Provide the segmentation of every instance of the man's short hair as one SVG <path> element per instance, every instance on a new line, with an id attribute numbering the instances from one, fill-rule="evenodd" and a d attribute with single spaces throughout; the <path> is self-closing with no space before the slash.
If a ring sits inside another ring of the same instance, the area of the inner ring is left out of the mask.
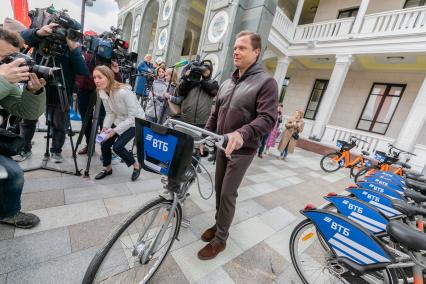
<path id="1" fill-rule="evenodd" d="M 236 37 L 237 39 L 244 36 L 249 36 L 251 41 L 251 46 L 252 44 L 253 49 L 260 49 L 261 51 L 261 39 L 260 35 L 254 32 L 248 31 L 242 31 L 238 33 Z"/>
<path id="2" fill-rule="evenodd" d="M 23 47 L 24 43 L 23 39 L 22 38 L 19 34 L 20 33 L 15 32 L 2 28 L 0 28 L 0 40 L 3 40 L 7 42 L 13 46 L 17 48 L 19 48 Z"/>

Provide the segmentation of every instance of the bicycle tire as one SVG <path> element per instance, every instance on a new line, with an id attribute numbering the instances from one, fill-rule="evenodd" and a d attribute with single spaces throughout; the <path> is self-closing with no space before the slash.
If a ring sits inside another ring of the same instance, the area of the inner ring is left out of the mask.
<path id="1" fill-rule="evenodd" d="M 355 183 L 357 182 L 366 175 L 366 173 L 370 171 L 371 170 L 376 170 L 378 169 L 377 166 L 371 166 L 369 167 L 365 167 L 361 169 L 358 173 L 354 175 L 354 179 Z"/>
<path id="2" fill-rule="evenodd" d="M 340 157 L 343 155 L 339 152 L 333 152 L 328 154 L 327 154 L 324 156 L 322 158 L 320 162 L 320 166 L 322 170 L 329 173 L 336 172 L 338 170 L 342 167 L 339 163 L 336 163 L 337 167 L 334 169 L 326 169 L 324 165 L 326 159 L 337 156 Z"/>
<path id="3" fill-rule="evenodd" d="M 303 273 L 303 269 L 299 266 L 298 257 L 295 250 L 296 250 L 300 240 L 298 237 L 300 232 L 307 226 L 312 226 L 317 232 L 316 228 L 312 221 L 308 219 L 305 219 L 298 224 L 293 230 L 290 238 L 289 247 L 292 264 L 296 271 L 299 277 L 304 284 L 314 284 L 307 280 Z M 398 284 L 398 278 L 395 271 L 384 268 L 381 272 L 383 273 L 383 284 Z M 360 283 L 353 280 L 359 280 L 361 279 L 348 271 L 347 272 L 346 278 L 350 278 L 348 280 L 344 279 L 339 279 L 341 283 Z M 322 237 L 317 231 L 319 237 L 319 242 L 324 249 L 327 249 L 323 246 L 326 244 L 325 240 L 321 241 Z M 367 278 L 368 277 L 376 277 L 372 275 L 377 273 L 368 273 L 361 277 Z M 331 250 L 327 245 L 329 252 L 329 258 L 334 256 Z M 326 266 L 322 267 L 322 271 L 325 271 Z M 326 283 L 337 283 L 329 281 Z M 331 272 L 330 275 L 334 275 Z M 319 274 L 315 274 L 316 277 Z M 368 282 L 362 278 L 362 280 Z"/>
<path id="4" fill-rule="evenodd" d="M 82 282 L 83 284 L 96 283 L 95 281 L 98 271 L 106 256 L 118 239 L 140 216 L 159 205 L 166 205 L 171 207 L 173 200 L 167 200 L 162 197 L 158 197 L 138 209 L 132 214 L 127 217 L 110 235 L 105 242 L 105 243 L 96 254 L 90 263 L 87 269 Z M 154 270 L 144 282 L 136 282 L 139 283 L 145 283 L 149 282 L 161 266 L 169 252 L 174 242 L 178 235 L 182 219 L 182 209 L 179 203 L 178 203 L 175 211 L 176 225 L 172 234 L 171 240 L 162 256 Z"/>

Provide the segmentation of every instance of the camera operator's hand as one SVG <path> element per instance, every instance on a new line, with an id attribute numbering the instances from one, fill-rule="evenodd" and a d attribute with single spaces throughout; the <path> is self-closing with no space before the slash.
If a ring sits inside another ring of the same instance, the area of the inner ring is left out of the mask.
<path id="1" fill-rule="evenodd" d="M 191 71 L 192 70 L 187 70 L 185 73 L 185 77 L 188 77 Z"/>
<path id="2" fill-rule="evenodd" d="M 111 61 L 111 69 L 114 73 L 118 73 L 119 71 L 119 67 L 117 62 L 115 61 Z"/>
<path id="3" fill-rule="evenodd" d="M 46 82 L 43 78 L 39 79 L 35 73 L 30 73 L 29 75 L 30 79 L 27 84 L 27 90 L 34 94 L 36 94 L 39 90 L 45 86 Z"/>
<path id="4" fill-rule="evenodd" d="M 75 41 L 70 40 L 67 36 L 66 39 L 66 41 L 68 46 L 71 51 L 72 51 L 79 47 L 80 45 L 80 43 Z"/>
<path id="5" fill-rule="evenodd" d="M 29 67 L 27 66 L 20 66 L 25 63 L 25 59 L 21 58 L 19 58 L 8 64 L 4 64 L 0 65 L 0 74 L 4 79 L 10 83 L 17 83 L 22 81 L 26 81 L 30 79 Z"/>
<path id="6" fill-rule="evenodd" d="M 169 93 L 167 91 L 165 94 L 164 92 L 164 97 L 169 100 L 170 100 L 171 97 Z"/>
<path id="7" fill-rule="evenodd" d="M 59 25 L 56 23 L 51 23 L 42 27 L 38 30 L 36 31 L 36 35 L 40 37 L 44 37 L 48 36 L 53 32 L 53 28 Z"/>

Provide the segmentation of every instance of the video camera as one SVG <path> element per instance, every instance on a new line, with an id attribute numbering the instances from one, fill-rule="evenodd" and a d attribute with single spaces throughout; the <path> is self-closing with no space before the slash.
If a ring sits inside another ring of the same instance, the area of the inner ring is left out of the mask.
<path id="1" fill-rule="evenodd" d="M 0 65 L 3 64 L 8 64 L 19 58 L 22 58 L 26 61 L 20 66 L 28 66 L 29 68 L 29 72 L 34 73 L 36 74 L 38 78 L 43 78 L 47 81 L 53 81 L 56 77 L 60 76 L 60 68 L 54 67 L 53 68 L 35 64 L 35 61 L 28 55 L 21 53 L 13 53 L 6 56 L 1 62 L 0 60 Z"/>
<path id="2" fill-rule="evenodd" d="M 189 81 L 198 82 L 200 82 L 202 76 L 205 70 L 209 69 L 208 68 L 205 63 L 209 62 L 205 60 L 201 61 L 200 59 L 200 55 L 197 55 L 195 59 L 190 62 L 185 68 L 183 71 L 184 74 L 187 70 L 191 70 L 188 76 L 187 77 Z"/>
<path id="3" fill-rule="evenodd" d="M 67 14 L 67 10 L 61 10 L 57 11 L 53 6 L 43 9 L 30 10 L 29 15 L 32 21 L 31 28 L 40 28 L 47 24 L 54 23 L 59 24 L 52 29 L 52 34 L 43 38 L 38 51 L 42 56 L 46 55 L 61 56 L 67 43 L 65 38 L 67 38 L 73 41 L 80 41 L 82 38 L 82 33 L 80 32 L 81 26 L 79 22 L 73 19 Z"/>
<path id="4" fill-rule="evenodd" d="M 112 59 L 122 58 L 125 54 L 123 50 L 127 50 L 129 46 L 128 42 L 123 40 L 119 39 L 119 34 L 121 30 L 112 26 L 110 32 L 104 32 L 98 37 L 89 35 L 85 35 L 83 39 L 83 44 L 86 46 L 87 50 L 91 52 L 102 59 L 110 61 Z"/>

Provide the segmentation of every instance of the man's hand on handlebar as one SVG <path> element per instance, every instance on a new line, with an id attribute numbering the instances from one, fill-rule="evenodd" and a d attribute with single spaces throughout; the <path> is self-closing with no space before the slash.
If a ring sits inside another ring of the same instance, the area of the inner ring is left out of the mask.
<path id="1" fill-rule="evenodd" d="M 240 133 L 236 131 L 233 132 L 228 134 L 227 133 L 228 138 L 228 142 L 226 147 L 225 152 L 226 157 L 230 158 L 233 151 L 236 150 L 240 149 L 243 145 L 244 142 L 242 137 Z"/>

